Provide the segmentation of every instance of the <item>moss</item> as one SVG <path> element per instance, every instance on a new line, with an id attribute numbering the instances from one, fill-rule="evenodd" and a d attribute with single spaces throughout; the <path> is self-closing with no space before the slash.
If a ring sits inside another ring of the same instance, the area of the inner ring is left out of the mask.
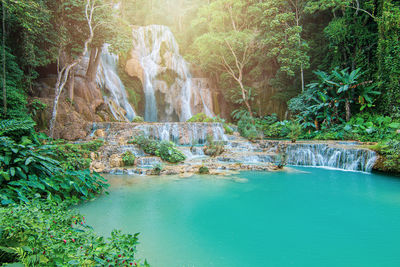
<path id="1" fill-rule="evenodd" d="M 205 166 L 201 166 L 199 169 L 198 173 L 201 174 L 209 174 L 210 173 L 209 168 Z"/>

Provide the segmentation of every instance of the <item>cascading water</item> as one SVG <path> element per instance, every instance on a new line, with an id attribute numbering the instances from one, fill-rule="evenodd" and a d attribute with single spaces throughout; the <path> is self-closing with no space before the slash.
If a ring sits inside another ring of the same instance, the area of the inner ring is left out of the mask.
<path id="1" fill-rule="evenodd" d="M 118 56 L 109 52 L 108 48 L 109 46 L 107 43 L 103 48 L 100 65 L 97 75 L 97 82 L 102 89 L 110 93 L 110 97 L 104 96 L 104 100 L 108 105 L 113 115 L 116 120 L 122 120 L 125 115 L 127 119 L 131 121 L 136 115 L 134 110 L 128 100 L 124 85 L 120 79 L 117 72 Z M 121 107 L 126 111 L 126 115 L 122 114 L 121 113 L 117 106 Z M 113 105 L 113 101 L 116 105 L 118 106 Z"/>
<path id="2" fill-rule="evenodd" d="M 212 136 L 215 141 L 227 141 L 228 139 L 224 133 L 224 129 L 220 123 L 154 123 L 152 124 L 145 124 L 137 126 L 136 128 L 142 131 L 145 135 L 156 139 L 163 140 L 171 141 L 181 145 L 198 145 L 205 144 L 207 139 L 208 135 Z"/>
<path id="3" fill-rule="evenodd" d="M 186 121 L 192 117 L 191 101 L 193 96 L 192 79 L 187 62 L 183 58 L 179 53 L 179 48 L 173 34 L 168 27 L 160 25 L 152 25 L 148 26 L 135 28 L 133 31 L 133 39 L 134 53 L 138 59 L 143 70 L 143 83 L 145 98 L 145 113 L 144 117 L 145 121 L 153 122 L 160 121 Z M 203 101 L 204 110 L 210 113 L 208 108 Z"/>
<path id="4" fill-rule="evenodd" d="M 370 150 L 357 148 L 332 146 L 325 144 L 293 144 L 286 147 L 286 161 L 289 165 L 312 166 L 327 167 L 355 171 L 359 171 L 370 172 L 376 160 L 376 153 Z"/>

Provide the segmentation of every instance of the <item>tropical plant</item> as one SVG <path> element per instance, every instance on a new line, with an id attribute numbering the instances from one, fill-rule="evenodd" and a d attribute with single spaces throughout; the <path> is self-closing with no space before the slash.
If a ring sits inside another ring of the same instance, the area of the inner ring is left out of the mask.
<path id="1" fill-rule="evenodd" d="M 222 141 L 215 141 L 212 135 L 207 135 L 207 140 L 206 145 L 204 148 L 204 153 L 209 156 L 215 157 L 221 155 L 224 151 L 224 142 Z"/>
<path id="2" fill-rule="evenodd" d="M 256 128 L 254 118 L 245 110 L 235 110 L 232 114 L 233 118 L 238 121 L 237 126 L 238 124 L 238 130 L 241 135 L 242 136 L 251 140 L 257 139 L 259 136 L 259 134 Z"/>
<path id="3" fill-rule="evenodd" d="M 122 159 L 124 166 L 134 166 L 136 157 L 135 156 L 131 151 L 126 151 L 126 152 L 122 154 Z"/>
<path id="4" fill-rule="evenodd" d="M 164 168 L 164 167 L 161 163 L 157 163 L 159 164 L 154 165 L 152 171 L 153 175 L 160 175 L 162 171 Z"/>
<path id="5" fill-rule="evenodd" d="M 172 163 L 176 163 L 184 161 L 186 157 L 176 146 L 173 142 L 165 141 L 159 141 L 140 135 L 130 142 L 138 145 L 148 154 L 161 157 L 164 160 Z"/>
<path id="6" fill-rule="evenodd" d="M 104 179 L 99 175 L 95 173 L 91 174 L 89 170 L 81 171 L 75 171 L 75 169 L 63 170 L 63 163 L 55 159 L 57 155 L 54 145 L 44 145 L 40 144 L 38 139 L 33 133 L 33 123 L 11 120 L 0 122 L 0 198 L 2 206 L 12 203 L 21 201 L 27 203 L 35 196 L 39 196 L 45 198 L 52 195 L 58 199 L 78 198 L 86 200 L 103 191 L 107 186 Z M 91 147 L 92 143 L 87 146 Z"/>
<path id="7" fill-rule="evenodd" d="M 31 204 L 11 205 L 0 209 L 0 258 L 0 262 L 5 263 L 19 262 L 26 266 L 115 266 L 119 265 L 128 266 L 147 266 L 147 263 L 140 262 L 136 257 L 136 246 L 138 242 L 138 234 L 132 235 L 123 234 L 119 231 L 113 231 L 110 238 L 106 239 L 95 234 L 91 227 L 86 224 L 85 217 L 69 207 L 70 202 L 64 202 L 60 203 L 51 201 L 51 196 L 49 201 L 39 201 L 35 199 Z"/>
<path id="8" fill-rule="evenodd" d="M 291 121 L 288 125 L 288 127 L 290 131 L 288 135 L 288 136 L 294 144 L 296 141 L 300 135 L 302 131 L 301 125 L 296 121 Z"/>
<path id="9" fill-rule="evenodd" d="M 174 143 L 167 141 L 162 141 L 160 144 L 159 150 L 159 154 L 162 159 L 169 162 L 174 163 L 176 163 L 184 161 L 186 158 L 186 156 L 178 149 Z"/>
<path id="10" fill-rule="evenodd" d="M 358 82 L 362 74 L 361 69 L 357 69 L 350 72 L 346 69 L 340 70 L 336 68 L 329 74 L 323 71 L 315 71 L 318 81 L 307 85 L 308 89 L 307 91 L 289 102 L 289 109 L 296 114 L 304 129 L 312 127 L 318 130 L 324 127 L 329 127 L 334 124 L 350 121 L 352 109 L 357 106 L 361 111 L 368 107 L 372 107 L 376 97 L 381 93 L 373 90 L 373 85 L 370 85 L 370 82 Z M 299 101 L 305 101 L 302 103 Z"/>

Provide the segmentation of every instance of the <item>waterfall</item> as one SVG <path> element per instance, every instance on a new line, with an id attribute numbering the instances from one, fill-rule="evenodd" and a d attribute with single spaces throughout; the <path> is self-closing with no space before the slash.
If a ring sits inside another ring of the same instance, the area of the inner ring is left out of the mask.
<path id="1" fill-rule="evenodd" d="M 289 144 L 286 149 L 286 161 L 288 165 L 311 166 L 327 167 L 355 171 L 360 171 L 369 172 L 371 171 L 377 157 L 375 152 L 370 150 L 355 147 L 333 146 L 326 144 Z"/>
<path id="2" fill-rule="evenodd" d="M 179 48 L 172 32 L 167 26 L 157 25 L 134 28 L 133 32 L 133 40 L 134 52 L 138 59 L 143 70 L 143 86 L 145 97 L 145 113 L 144 117 L 145 121 L 153 122 L 160 121 L 186 121 L 192 117 L 193 112 L 191 104 L 193 94 L 192 77 L 187 63 L 179 53 Z M 208 112 L 208 108 L 203 100 L 204 109 Z"/>
<path id="3" fill-rule="evenodd" d="M 97 75 L 97 82 L 101 88 L 109 93 L 110 97 L 104 96 L 104 101 L 109 107 L 113 115 L 116 120 L 124 120 L 125 116 L 128 120 L 132 121 L 136 115 L 134 110 L 128 100 L 124 85 L 123 84 L 118 75 L 118 56 L 114 54 L 110 53 L 108 49 L 109 45 L 105 43 L 101 56 L 101 60 L 99 69 Z M 126 115 L 119 109 L 122 108 L 126 111 Z"/>
<path id="4" fill-rule="evenodd" d="M 160 140 L 164 140 L 171 141 L 180 145 L 198 145 L 205 144 L 207 139 L 208 135 L 212 136 L 215 141 L 227 141 L 228 139 L 224 133 L 224 129 L 220 123 L 154 123 L 150 124 L 142 124 L 135 127 L 140 130 L 147 136 Z"/>

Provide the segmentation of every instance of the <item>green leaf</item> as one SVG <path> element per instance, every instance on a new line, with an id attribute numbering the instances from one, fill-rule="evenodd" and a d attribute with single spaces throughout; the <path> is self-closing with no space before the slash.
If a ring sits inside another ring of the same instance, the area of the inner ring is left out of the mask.
<path id="1" fill-rule="evenodd" d="M 15 169 L 16 168 L 12 167 L 10 169 L 10 174 L 12 177 L 15 176 Z"/>
<path id="2" fill-rule="evenodd" d="M 396 129 L 400 129 L 400 122 L 392 122 L 394 123 L 390 123 L 388 126 L 391 128 Z"/>

